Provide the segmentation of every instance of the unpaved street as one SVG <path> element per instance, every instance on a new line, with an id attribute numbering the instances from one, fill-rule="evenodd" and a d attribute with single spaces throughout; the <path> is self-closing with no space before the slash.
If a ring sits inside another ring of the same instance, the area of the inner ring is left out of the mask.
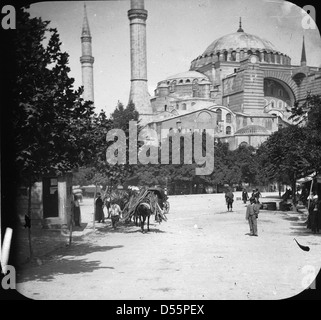
<path id="1" fill-rule="evenodd" d="M 143 235 L 135 225 L 120 225 L 118 230 L 112 231 L 109 219 L 105 225 L 96 223 L 97 231 L 88 234 L 71 246 L 58 250 L 43 259 L 41 265 L 33 264 L 26 265 L 17 275 L 17 290 L 27 297 L 34 299 L 91 299 L 134 300 L 243 299 L 282 299 L 296 295 L 309 285 L 311 269 L 318 273 L 321 263 L 321 234 L 313 235 L 304 225 L 304 220 L 299 219 L 301 214 L 261 210 L 258 221 L 259 237 L 248 236 L 249 227 L 245 217 L 245 206 L 239 199 L 234 202 L 233 212 L 227 212 L 223 194 L 170 196 L 171 209 L 167 221 L 160 224 L 155 223 L 151 217 L 151 231 Z M 90 218 L 91 202 L 83 202 L 82 207 L 83 220 Z M 302 244 L 311 247 L 309 252 L 302 251 L 295 242 L 294 237 Z M 262 201 L 271 201 L 263 197 Z M 236 197 L 241 196 L 235 192 Z"/>

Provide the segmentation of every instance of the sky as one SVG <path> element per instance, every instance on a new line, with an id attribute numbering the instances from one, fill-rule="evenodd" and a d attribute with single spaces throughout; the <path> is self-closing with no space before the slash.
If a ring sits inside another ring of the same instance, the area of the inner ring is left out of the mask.
<path id="1" fill-rule="evenodd" d="M 237 31 L 239 24 L 239 18 L 242 17 L 242 26 L 245 32 L 256 35 L 271 42 L 280 51 L 291 57 L 293 65 L 300 65 L 302 41 L 304 34 L 307 57 L 307 65 L 321 67 L 321 41 L 319 29 L 312 20 L 310 26 L 315 28 L 303 28 L 307 25 L 304 21 L 309 17 L 303 9 L 294 3 L 281 0 L 145 0 L 145 8 L 148 12 L 148 17 L 146 23 L 147 45 L 147 73 L 149 94 L 153 95 L 158 82 L 178 73 L 189 71 L 191 61 L 203 53 L 212 42 L 220 37 Z M 119 101 L 125 105 L 128 103 L 130 87 L 130 45 L 129 20 L 126 13 L 130 8 L 130 0 L 111 0 L 91 1 L 85 1 L 57 1 L 35 2 L 30 5 L 29 11 L 32 17 L 40 17 L 44 20 L 50 21 L 50 26 L 57 28 L 62 44 L 61 49 L 69 53 L 70 76 L 75 79 L 74 85 L 75 89 L 82 85 L 80 57 L 81 53 L 81 34 L 85 2 L 92 39 L 92 50 L 94 58 L 94 97 L 96 111 L 104 110 L 108 115 L 113 112 Z"/>

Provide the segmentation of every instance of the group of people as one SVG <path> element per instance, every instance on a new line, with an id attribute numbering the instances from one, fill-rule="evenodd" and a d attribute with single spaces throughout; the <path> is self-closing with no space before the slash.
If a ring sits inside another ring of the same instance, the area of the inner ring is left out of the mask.
<path id="1" fill-rule="evenodd" d="M 247 190 L 244 188 L 242 192 L 242 199 L 245 205 L 249 199 L 250 203 L 246 206 L 246 215 L 245 217 L 249 224 L 250 230 L 250 235 L 253 236 L 258 236 L 257 223 L 258 216 L 260 208 L 260 203 L 259 198 L 260 200 L 261 195 L 260 191 L 257 189 L 253 189 L 252 192 L 251 197 L 249 197 Z M 225 198 L 227 206 L 228 211 L 232 212 L 234 199 L 234 195 L 232 191 L 228 189 L 225 193 Z"/>
<path id="2" fill-rule="evenodd" d="M 97 198 L 95 201 L 95 221 L 101 222 L 104 223 L 105 221 L 104 207 L 106 207 L 108 216 L 107 215 L 107 219 L 111 219 L 113 229 L 116 229 L 117 225 L 117 224 L 122 216 L 122 211 L 119 205 L 115 202 L 108 196 L 103 200 L 101 196 L 101 193 L 97 193 Z"/>
<path id="3" fill-rule="evenodd" d="M 118 204 L 111 201 L 110 197 L 106 197 L 105 199 L 102 199 L 101 193 L 97 193 L 97 196 L 95 202 L 95 221 L 99 222 L 104 223 L 105 221 L 104 207 L 106 207 L 108 216 L 107 215 L 107 219 L 111 218 L 112 226 L 116 230 L 117 223 L 122 216 L 122 210 Z M 81 227 L 81 222 L 80 201 L 80 197 L 76 194 L 74 194 L 72 202 L 73 220 L 75 227 Z"/>
<path id="4" fill-rule="evenodd" d="M 246 203 L 249 199 L 251 203 L 251 200 L 256 199 L 256 202 L 259 203 L 260 203 L 259 198 L 260 200 L 261 194 L 258 188 L 252 190 L 252 193 L 250 198 L 247 191 L 245 188 L 244 188 L 242 192 L 242 199 L 245 205 Z"/>

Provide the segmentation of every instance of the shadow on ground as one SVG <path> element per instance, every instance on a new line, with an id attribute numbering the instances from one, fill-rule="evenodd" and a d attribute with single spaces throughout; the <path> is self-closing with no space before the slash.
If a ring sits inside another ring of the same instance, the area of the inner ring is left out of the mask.
<path id="1" fill-rule="evenodd" d="M 284 216 L 283 219 L 290 221 L 290 225 L 291 235 L 296 236 L 310 236 L 312 235 L 317 236 L 321 236 L 321 233 L 316 233 L 314 234 L 311 230 L 307 228 L 307 221 L 306 219 L 302 220 L 299 219 L 299 217 L 293 216 L 292 217 L 288 216 Z"/>
<path id="2" fill-rule="evenodd" d="M 90 273 L 97 269 L 115 269 L 112 267 L 100 267 L 101 261 L 88 261 L 88 259 L 79 259 L 76 257 L 84 256 L 93 252 L 105 252 L 110 250 L 119 249 L 123 247 L 122 245 L 112 246 L 99 246 L 88 243 L 82 243 L 78 244 L 74 243 L 72 245 L 61 249 L 57 250 L 49 256 L 47 255 L 42 257 L 40 266 L 37 261 L 31 261 L 28 265 L 22 266 L 18 269 L 17 282 L 18 283 L 35 280 L 42 281 L 53 281 L 58 274 L 81 274 L 83 277 L 85 273 Z M 46 262 L 50 262 L 51 269 L 45 267 Z"/>
<path id="3" fill-rule="evenodd" d="M 113 229 L 111 225 L 105 225 L 102 227 L 97 228 L 98 231 L 102 233 L 129 233 L 127 234 L 136 233 L 141 233 L 141 227 L 136 225 L 132 222 L 131 221 L 127 223 L 123 222 L 119 222 L 116 229 Z M 151 230 L 147 231 L 147 226 L 145 223 L 144 229 L 144 233 L 166 233 L 166 232 L 155 227 L 159 225 L 155 223 L 150 223 L 150 229 Z"/>

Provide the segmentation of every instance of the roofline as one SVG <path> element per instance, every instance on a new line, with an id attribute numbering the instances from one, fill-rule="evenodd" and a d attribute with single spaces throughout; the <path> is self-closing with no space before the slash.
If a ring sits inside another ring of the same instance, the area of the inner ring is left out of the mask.
<path id="1" fill-rule="evenodd" d="M 192 114 L 197 112 L 204 111 L 215 113 L 216 113 L 216 112 L 207 108 L 203 108 L 201 109 L 195 110 L 187 113 L 174 116 L 169 118 L 153 121 L 146 124 L 146 125 L 154 123 L 158 123 L 163 122 L 177 118 L 184 117 L 184 116 Z"/>

